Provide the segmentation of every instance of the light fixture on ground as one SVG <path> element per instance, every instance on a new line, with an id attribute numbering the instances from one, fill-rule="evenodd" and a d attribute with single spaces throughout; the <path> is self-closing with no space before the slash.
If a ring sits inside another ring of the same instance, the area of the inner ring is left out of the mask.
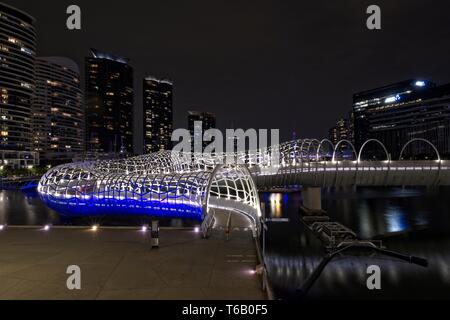
<path id="1" fill-rule="evenodd" d="M 200 231 L 200 229 L 197 225 L 194 229 L 195 234 L 196 233 L 199 233 Z"/>
<path id="2" fill-rule="evenodd" d="M 97 231 L 99 227 L 98 225 L 93 225 L 91 228 L 92 231 Z"/>
<path id="3" fill-rule="evenodd" d="M 0 231 L 5 229 L 5 225 L 0 225 Z"/>
<path id="4" fill-rule="evenodd" d="M 50 230 L 50 224 L 49 226 L 48 224 L 44 226 L 43 230 L 46 231 Z"/>
<path id="5" fill-rule="evenodd" d="M 143 227 L 142 225 L 141 231 L 143 232 L 147 232 L 148 228 L 145 224 Z"/>

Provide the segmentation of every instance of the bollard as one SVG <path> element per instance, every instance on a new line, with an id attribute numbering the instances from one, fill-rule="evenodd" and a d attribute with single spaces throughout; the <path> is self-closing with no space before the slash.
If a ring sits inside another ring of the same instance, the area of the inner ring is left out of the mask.
<path id="1" fill-rule="evenodd" d="M 159 248 L 159 221 L 157 220 L 155 220 L 151 222 L 151 244 L 152 248 Z"/>

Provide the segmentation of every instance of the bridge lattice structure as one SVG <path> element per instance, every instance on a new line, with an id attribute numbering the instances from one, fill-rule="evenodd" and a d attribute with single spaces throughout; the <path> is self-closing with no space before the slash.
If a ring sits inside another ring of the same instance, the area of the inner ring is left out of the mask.
<path id="1" fill-rule="evenodd" d="M 124 215 L 128 214 L 196 219 L 203 222 L 202 226 L 205 230 L 214 223 L 214 211 L 219 209 L 236 211 L 247 216 L 254 231 L 259 233 L 261 212 L 258 194 L 258 188 L 296 185 L 311 186 L 368 185 L 450 185 L 450 162 L 442 160 L 436 148 L 426 140 L 416 139 L 407 143 L 403 149 L 399 160 L 392 160 L 384 145 L 378 140 L 368 140 L 357 153 L 353 145 L 344 139 L 334 146 L 329 140 L 303 139 L 283 143 L 277 146 L 246 152 L 202 154 L 178 153 L 163 151 L 130 158 L 64 164 L 51 169 L 41 178 L 38 188 L 41 198 L 52 208 L 63 214 L 70 215 Z M 410 161 L 402 159 L 403 152 L 412 143 L 427 143 L 436 153 L 436 158 L 432 160 Z M 363 160 L 364 149 L 370 142 L 380 145 L 386 156 L 383 160 Z M 342 158 L 340 150 L 345 143 L 353 153 L 353 158 Z"/>

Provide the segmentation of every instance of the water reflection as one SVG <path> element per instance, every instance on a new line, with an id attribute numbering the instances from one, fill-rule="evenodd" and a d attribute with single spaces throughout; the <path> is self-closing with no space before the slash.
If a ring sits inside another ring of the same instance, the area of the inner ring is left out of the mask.
<path id="1" fill-rule="evenodd" d="M 141 226 L 149 223 L 151 217 L 133 216 L 134 217 L 126 216 L 102 217 L 103 216 L 93 217 L 84 217 L 78 218 L 61 216 L 55 211 L 48 208 L 39 198 L 38 193 L 25 193 L 18 191 L 0 191 L 0 224 L 17 225 L 43 225 L 47 224 L 56 225 L 90 225 L 97 224 L 105 226 L 121 226 L 125 225 L 134 226 Z M 199 222 L 179 219 L 160 219 L 161 226 L 180 227 L 192 227 Z"/>
<path id="2" fill-rule="evenodd" d="M 283 195 L 279 193 L 271 193 L 270 196 L 270 216 L 274 218 L 278 218 L 281 217 L 282 211 L 282 205 L 281 200 L 283 197 Z"/>
<path id="3" fill-rule="evenodd" d="M 358 253 L 338 257 L 327 266 L 309 293 L 309 298 L 372 298 L 391 299 L 414 298 L 450 298 L 450 221 L 450 205 L 447 200 L 450 195 L 450 189 L 442 188 L 434 192 L 418 189 L 393 188 L 389 189 L 372 189 L 365 188 L 356 190 L 329 190 L 324 193 L 323 206 L 332 218 L 352 228 L 360 238 L 380 238 L 389 249 L 421 257 L 427 258 L 430 265 L 426 268 L 378 254 Z M 262 195 L 261 199 L 271 211 L 266 214 L 273 216 L 289 218 L 289 223 L 270 223 L 266 238 L 267 252 L 266 260 L 270 276 L 278 296 L 284 298 L 293 298 L 297 290 L 320 262 L 325 253 L 321 243 L 304 228 L 299 218 L 299 205 L 301 201 L 301 193 L 290 193 L 282 196 L 287 198 L 280 209 L 267 203 L 273 198 L 270 194 Z M 382 272 L 382 292 L 368 291 L 366 285 L 367 267 L 372 264 L 380 265 Z M 273 199 L 279 199 L 278 195 Z"/>
<path id="4" fill-rule="evenodd" d="M 387 232 L 399 232 L 407 230 L 407 228 L 406 213 L 400 208 L 395 206 L 391 206 L 393 207 L 386 208 L 386 213 L 384 216 L 386 221 L 387 227 Z M 425 223 L 426 225 L 426 220 Z"/>

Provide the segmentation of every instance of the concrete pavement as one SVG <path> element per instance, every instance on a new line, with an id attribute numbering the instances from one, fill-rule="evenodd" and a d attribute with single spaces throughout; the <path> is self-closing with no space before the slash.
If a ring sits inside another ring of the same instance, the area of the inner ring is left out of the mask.
<path id="1" fill-rule="evenodd" d="M 200 299 L 265 299 L 260 277 L 252 272 L 258 263 L 253 239 L 249 230 L 243 231 L 248 222 L 237 216 L 232 218 L 232 231 L 229 241 L 225 240 L 223 226 L 217 224 L 209 239 L 201 239 L 201 235 L 191 230 L 160 230 L 160 249 L 151 249 L 149 240 L 150 234 L 137 230 L 100 229 L 96 231 L 85 229 L 61 229 L 53 228 L 49 230 L 7 228 L 0 231 L 0 299 Z M 68 290 L 66 285 L 67 277 L 66 270 L 69 265 L 78 265 L 81 269 L 81 290 Z"/>

